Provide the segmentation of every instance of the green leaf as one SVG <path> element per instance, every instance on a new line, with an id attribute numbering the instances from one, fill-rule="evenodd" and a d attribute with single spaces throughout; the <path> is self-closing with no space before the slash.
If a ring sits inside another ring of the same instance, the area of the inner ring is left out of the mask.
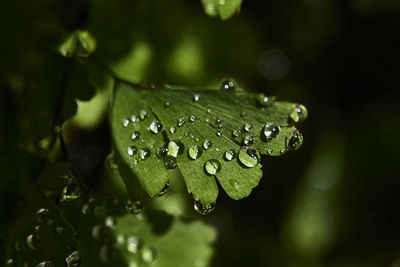
<path id="1" fill-rule="evenodd" d="M 150 211 L 142 216 L 138 216 L 126 215 L 118 219 L 115 229 L 115 233 L 118 241 L 124 236 L 125 243 L 122 255 L 131 266 L 135 263 L 139 266 L 145 266 L 150 263 L 155 267 L 160 266 L 170 267 L 199 266 L 207 266 L 212 256 L 212 247 L 210 246 L 215 240 L 216 234 L 214 229 L 199 221 L 188 222 L 176 217 L 171 217 L 161 212 L 154 211 Z M 170 222 L 169 227 L 165 228 L 165 222 Z"/>
<path id="2" fill-rule="evenodd" d="M 111 124 L 116 153 L 119 157 L 121 165 L 126 166 L 125 181 L 129 191 L 134 187 L 132 181 L 137 179 L 151 197 L 160 193 L 168 182 L 169 169 L 177 167 L 183 176 L 189 193 L 192 193 L 198 204 L 197 209 L 202 214 L 212 210 L 212 205 L 216 200 L 218 193 L 217 180 L 228 195 L 235 200 L 247 197 L 262 177 L 260 154 L 279 156 L 289 150 L 297 149 L 302 145 L 303 138 L 294 125 L 306 118 L 307 112 L 304 106 L 286 102 L 277 102 L 274 97 L 248 93 L 234 86 L 233 82 L 225 81 L 221 90 L 194 90 L 189 88 L 168 86 L 168 88 L 145 89 L 135 88 L 122 83 L 116 85 L 111 112 Z M 143 156 L 146 151 L 148 156 Z"/>
<path id="3" fill-rule="evenodd" d="M 68 260 L 73 260 L 80 261 L 80 249 L 78 241 L 75 237 L 76 233 L 72 227 L 65 219 L 61 212 L 37 187 L 33 187 L 29 193 L 23 207 L 22 211 L 10 227 L 8 239 L 8 252 L 9 262 L 14 262 L 16 266 L 36 266 L 36 264 L 50 262 L 55 266 L 65 266 Z"/>
<path id="4" fill-rule="evenodd" d="M 231 17 L 239 10 L 242 3 L 242 0 L 202 0 L 202 3 L 205 13 L 212 17 L 219 17 L 223 20 L 229 19 Z"/>

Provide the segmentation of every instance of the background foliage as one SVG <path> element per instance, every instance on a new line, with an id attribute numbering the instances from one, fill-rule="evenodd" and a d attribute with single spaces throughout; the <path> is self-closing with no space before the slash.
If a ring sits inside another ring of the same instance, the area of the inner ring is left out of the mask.
<path id="1" fill-rule="evenodd" d="M 400 2 L 394 0 L 286 1 L 244 1 L 239 14 L 228 20 L 213 19 L 207 16 L 200 1 L 102 1 L 21 0 L 2 3 L 0 13 L 1 41 L 0 86 L 0 143 L 1 239 L 2 263 L 12 255 L 8 240 L 26 234 L 36 223 L 14 224 L 16 218 L 32 218 L 37 207 L 47 206 L 52 212 L 56 195 L 49 194 L 29 200 L 37 184 L 46 192 L 61 192 L 69 179 L 54 181 L 53 177 L 68 176 L 67 166 L 53 166 L 41 156 L 48 155 L 61 160 L 67 156 L 73 173 L 85 182 L 88 191 L 93 192 L 100 206 L 109 207 L 113 197 L 126 197 L 118 176 L 103 164 L 110 149 L 108 123 L 105 119 L 108 90 L 113 85 L 110 77 L 103 74 L 102 63 L 122 78 L 135 82 L 167 83 L 194 86 L 217 87 L 222 77 L 234 77 L 241 87 L 307 105 L 310 112 L 309 118 L 302 127 L 305 139 L 302 149 L 279 158 L 263 157 L 264 177 L 248 198 L 237 202 L 220 193 L 217 211 L 197 222 L 183 222 L 186 227 L 202 229 L 205 237 L 203 241 L 189 236 L 187 240 L 203 243 L 199 267 L 210 257 L 209 246 L 214 240 L 213 266 L 396 266 L 400 264 L 400 217 L 398 211 L 400 181 L 398 171 L 399 95 L 398 64 Z M 183 185 L 177 182 L 167 195 L 146 205 L 162 212 L 164 216 L 181 215 L 198 219 L 185 195 Z M 96 39 L 96 48 L 89 61 L 85 54 L 69 59 L 60 55 L 58 48 L 77 29 L 88 31 Z M 96 242 L 95 254 L 83 259 L 82 263 L 105 264 L 98 252 L 105 243 L 118 238 L 104 232 L 103 239 L 85 243 L 85 237 L 92 241 L 92 226 L 104 221 L 101 211 L 77 232 L 82 250 Z M 90 201 L 86 195 L 78 202 L 61 202 L 64 214 L 52 213 L 53 219 L 67 231 L 81 224 L 75 211 Z M 77 115 L 62 126 L 67 155 L 51 154 L 50 148 L 63 146 L 57 139 L 62 122 L 74 114 L 79 106 Z M 73 237 L 70 241 L 71 251 L 63 251 L 62 260 L 72 252 L 76 241 Z M 103 248 L 107 260 L 121 258 Z M 114 231 L 124 231 L 122 218 Z M 111 215 L 118 218 L 124 211 L 108 208 L 116 213 Z"/>

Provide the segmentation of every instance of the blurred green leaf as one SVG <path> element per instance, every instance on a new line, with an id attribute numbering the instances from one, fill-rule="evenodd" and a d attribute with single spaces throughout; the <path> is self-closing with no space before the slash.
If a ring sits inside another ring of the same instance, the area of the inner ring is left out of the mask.
<path id="1" fill-rule="evenodd" d="M 239 10 L 242 3 L 242 0 L 202 0 L 202 3 L 205 13 L 212 17 L 219 17 L 223 20 L 229 19 L 231 17 Z"/>
<path id="2" fill-rule="evenodd" d="M 196 90 L 191 88 L 167 86 L 167 88 L 143 89 L 137 88 L 121 83 L 116 84 L 111 112 L 111 124 L 116 153 L 125 172 L 124 178 L 131 196 L 138 195 L 137 189 L 140 183 L 151 197 L 163 191 L 169 179 L 169 170 L 178 167 L 184 178 L 189 192 L 193 194 L 197 204 L 196 208 L 202 215 L 212 210 L 218 194 L 216 178 L 229 196 L 234 199 L 245 198 L 258 183 L 262 175 L 260 160 L 260 153 L 275 156 L 283 155 L 288 149 L 298 149 L 302 143 L 302 136 L 293 125 L 305 119 L 307 112 L 304 106 L 286 102 L 277 102 L 274 97 L 247 93 L 228 80 L 223 82 L 220 90 Z M 297 116 L 292 115 L 295 111 Z"/>

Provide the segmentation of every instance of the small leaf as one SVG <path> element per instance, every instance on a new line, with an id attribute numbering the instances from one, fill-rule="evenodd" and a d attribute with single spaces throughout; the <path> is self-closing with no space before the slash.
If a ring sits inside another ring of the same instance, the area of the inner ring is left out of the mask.
<path id="1" fill-rule="evenodd" d="M 177 167 L 184 178 L 188 191 L 193 194 L 197 204 L 196 210 L 203 214 L 199 206 L 200 202 L 209 211 L 213 209 L 218 193 L 217 180 L 230 198 L 239 199 L 246 197 L 257 184 L 262 176 L 260 154 L 279 156 L 290 150 L 298 149 L 302 145 L 303 138 L 293 125 L 301 120 L 293 120 L 293 112 L 297 112 L 299 118 L 304 119 L 307 113 L 304 106 L 286 102 L 277 102 L 274 98 L 244 92 L 240 87 L 227 90 L 224 86 L 219 90 L 194 90 L 187 88 L 168 86 L 168 89 L 141 89 L 118 83 L 115 89 L 111 115 L 112 130 L 116 152 L 123 164 L 129 166 L 128 173 L 134 176 L 124 178 L 127 184 L 133 179 L 137 179 L 150 196 L 155 196 L 162 190 L 168 181 L 169 169 Z M 146 151 L 145 158 L 141 151 Z"/>
<path id="2" fill-rule="evenodd" d="M 237 12 L 240 10 L 240 7 L 242 3 L 242 0 L 202 0 L 202 3 L 205 13 L 212 17 L 219 17 L 223 20 L 229 19 L 231 17 Z"/>

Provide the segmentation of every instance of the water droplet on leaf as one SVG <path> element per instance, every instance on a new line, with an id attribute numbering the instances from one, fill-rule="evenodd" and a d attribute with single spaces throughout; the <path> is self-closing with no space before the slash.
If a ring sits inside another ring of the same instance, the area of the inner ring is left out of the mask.
<path id="1" fill-rule="evenodd" d="M 68 201 L 80 198 L 83 192 L 83 189 L 81 185 L 77 182 L 71 182 L 65 187 L 64 188 L 62 193 L 60 197 L 60 201 Z"/>
<path id="2" fill-rule="evenodd" d="M 167 155 L 169 155 L 176 158 L 180 152 L 181 148 L 182 145 L 175 141 L 170 141 L 168 144 L 168 150 Z"/>
<path id="3" fill-rule="evenodd" d="M 219 136 L 223 135 L 222 134 L 222 132 L 223 131 L 220 130 L 216 131 L 216 135 Z"/>
<path id="4" fill-rule="evenodd" d="M 124 118 L 122 121 L 123 127 L 126 127 L 124 128 L 128 127 L 128 126 L 130 122 L 128 118 Z"/>
<path id="5" fill-rule="evenodd" d="M 139 116 L 141 120 L 145 120 L 148 116 L 148 112 L 145 110 L 141 110 L 139 114 Z"/>
<path id="6" fill-rule="evenodd" d="M 68 267 L 76 267 L 80 265 L 81 261 L 81 255 L 79 251 L 74 251 L 66 258 L 66 262 Z"/>
<path id="7" fill-rule="evenodd" d="M 163 188 L 158 194 L 157 197 L 160 197 L 166 194 L 169 188 L 169 186 L 170 184 L 168 180 L 167 182 Z"/>
<path id="8" fill-rule="evenodd" d="M 170 127 L 169 131 L 170 131 L 171 134 L 174 134 L 176 132 L 176 128 L 174 127 Z"/>
<path id="9" fill-rule="evenodd" d="M 153 121 L 152 121 L 149 127 L 149 129 L 153 134 L 157 134 L 157 133 L 161 132 L 162 128 L 162 124 L 157 120 Z"/>
<path id="10" fill-rule="evenodd" d="M 115 226 L 115 218 L 111 216 L 107 216 L 105 219 L 105 225 L 110 228 L 113 229 Z"/>
<path id="11" fill-rule="evenodd" d="M 140 149 L 138 152 L 139 158 L 142 160 L 144 160 L 148 158 L 148 156 L 149 158 L 151 154 L 149 149 L 145 148 L 144 149 Z"/>
<path id="12" fill-rule="evenodd" d="M 207 140 L 204 140 L 203 144 L 203 148 L 206 150 L 208 150 L 211 146 L 212 145 L 210 141 L 206 139 Z"/>
<path id="13" fill-rule="evenodd" d="M 212 175 L 214 175 L 221 171 L 221 164 L 218 160 L 214 159 L 212 159 L 207 161 L 206 161 L 204 165 L 204 168 L 207 174 Z"/>
<path id="14" fill-rule="evenodd" d="M 213 211 L 215 209 L 216 205 L 216 203 L 208 203 L 204 204 L 199 201 L 200 200 L 195 200 L 194 205 L 194 209 L 199 213 L 202 215 L 206 215 Z"/>
<path id="15" fill-rule="evenodd" d="M 137 237 L 133 236 L 129 236 L 126 241 L 126 250 L 131 253 L 134 254 L 136 254 L 138 251 L 141 245 L 141 242 Z"/>
<path id="16" fill-rule="evenodd" d="M 165 156 L 163 160 L 164 164 L 164 166 L 168 169 L 173 169 L 177 167 L 177 162 L 176 157 L 170 155 L 166 155 L 168 156 Z"/>
<path id="17" fill-rule="evenodd" d="M 288 137 L 287 137 L 286 141 L 286 145 L 288 149 L 292 150 L 296 150 L 300 148 L 303 142 L 303 137 L 301 133 L 297 130 L 296 130 Z"/>
<path id="18" fill-rule="evenodd" d="M 131 146 L 127 148 L 127 152 L 128 156 L 132 157 L 135 153 L 136 155 L 137 149 L 135 146 Z"/>
<path id="19" fill-rule="evenodd" d="M 198 102 L 200 99 L 200 95 L 198 94 L 194 94 L 193 99 L 194 102 Z"/>
<path id="20" fill-rule="evenodd" d="M 252 124 L 249 123 L 245 123 L 244 128 L 245 131 L 248 132 L 253 128 Z"/>
<path id="21" fill-rule="evenodd" d="M 141 257 L 143 261 L 143 262 L 147 263 L 151 263 L 155 260 L 156 252 L 155 254 L 155 249 L 153 248 L 148 247 L 144 247 L 141 251 Z"/>
<path id="22" fill-rule="evenodd" d="M 244 144 L 246 145 L 250 145 L 254 143 L 254 139 L 253 136 L 249 135 L 246 135 L 243 141 Z"/>
<path id="23" fill-rule="evenodd" d="M 235 137 L 239 137 L 237 136 L 241 135 L 242 131 L 239 129 L 234 130 L 232 132 L 232 136 Z"/>
<path id="24" fill-rule="evenodd" d="M 37 218 L 37 220 L 39 223 L 43 223 L 48 220 L 50 211 L 46 208 L 39 208 L 41 209 L 37 210 L 36 214 Z"/>
<path id="25" fill-rule="evenodd" d="M 293 110 L 290 114 L 290 118 L 296 123 L 300 122 L 306 119 L 308 114 L 307 110 L 304 105 L 298 104 L 294 104 L 293 106 Z"/>
<path id="26" fill-rule="evenodd" d="M 44 261 L 39 263 L 35 266 L 38 267 L 52 267 L 55 265 L 50 261 Z"/>
<path id="27" fill-rule="evenodd" d="M 236 154 L 234 150 L 232 148 L 231 150 L 227 150 L 224 154 L 224 158 L 228 161 L 229 161 L 233 160 L 236 156 Z"/>
<path id="28" fill-rule="evenodd" d="M 125 207 L 128 212 L 132 214 L 137 214 L 143 211 L 143 205 L 141 201 L 137 201 L 131 202 L 133 201 L 128 200 L 125 205 Z"/>
<path id="29" fill-rule="evenodd" d="M 266 123 L 264 127 L 264 129 L 262 133 L 264 138 L 266 142 L 270 141 L 278 135 L 280 131 L 280 128 L 273 123 Z"/>
<path id="30" fill-rule="evenodd" d="M 131 121 L 133 124 L 139 121 L 139 119 L 136 115 L 132 115 L 131 117 Z"/>
<path id="31" fill-rule="evenodd" d="M 235 82 L 233 80 L 225 79 L 227 80 L 223 80 L 220 85 L 220 89 L 228 91 L 231 91 L 235 89 L 236 87 Z"/>
<path id="32" fill-rule="evenodd" d="M 239 161 L 245 166 L 251 168 L 255 166 L 259 163 L 260 159 L 260 156 L 258 151 L 252 148 L 245 146 L 240 149 L 238 156 Z"/>
<path id="33" fill-rule="evenodd" d="M 182 127 L 185 123 L 185 119 L 183 118 L 179 118 L 178 123 L 177 121 L 177 126 L 180 127 Z"/>
<path id="34" fill-rule="evenodd" d="M 191 115 L 189 119 L 190 122 L 195 122 L 196 118 L 196 116 L 195 115 Z"/>
<path id="35" fill-rule="evenodd" d="M 188 150 L 188 154 L 190 159 L 195 160 L 200 157 L 202 153 L 201 152 L 201 148 L 198 146 L 196 145 L 191 146 Z"/>
<path id="36" fill-rule="evenodd" d="M 35 234 L 31 234 L 26 237 L 26 243 L 31 250 L 33 250 L 37 248 L 39 242 L 39 238 Z"/>
<path id="37" fill-rule="evenodd" d="M 264 106 L 264 107 L 272 105 L 275 101 L 276 98 L 272 96 L 270 97 L 263 95 L 265 94 L 260 94 L 257 96 L 258 102 L 262 105 L 260 106 Z"/>

